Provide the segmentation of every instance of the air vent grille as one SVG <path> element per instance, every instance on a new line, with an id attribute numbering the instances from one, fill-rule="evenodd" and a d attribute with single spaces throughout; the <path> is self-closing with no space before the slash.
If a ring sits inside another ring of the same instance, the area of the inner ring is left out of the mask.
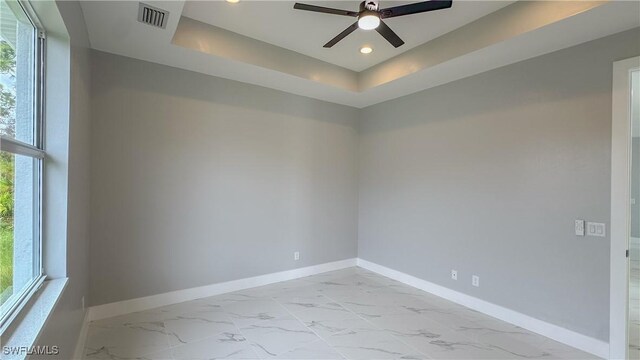
<path id="1" fill-rule="evenodd" d="M 139 3 L 138 21 L 152 26 L 165 29 L 169 14 L 167 11 L 157 8 L 148 5 L 143 3 Z"/>

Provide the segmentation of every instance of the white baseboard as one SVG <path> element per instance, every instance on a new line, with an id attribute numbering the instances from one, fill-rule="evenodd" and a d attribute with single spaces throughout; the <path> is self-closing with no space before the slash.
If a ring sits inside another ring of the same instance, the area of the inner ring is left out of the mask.
<path id="1" fill-rule="evenodd" d="M 301 268 L 247 278 L 220 283 L 170 292 L 139 298 L 95 306 L 89 309 L 89 320 L 92 321 L 160 307 L 178 303 L 222 294 L 294 279 L 355 266 L 357 262 L 356 258 L 352 258 L 344 260 Z"/>
<path id="2" fill-rule="evenodd" d="M 451 301 L 488 315 L 523 328 L 554 340 L 603 358 L 609 358 L 609 344 L 605 342 L 526 315 L 450 289 L 418 278 L 359 258 L 356 265 L 363 268 Z"/>
<path id="3" fill-rule="evenodd" d="M 547 337 L 554 340 L 603 358 L 609 358 L 609 344 L 605 342 L 523 314 L 415 277 L 362 259 L 353 258 L 334 262 L 231 281 L 133 299 L 91 307 L 87 313 L 74 354 L 74 359 L 81 359 L 89 321 L 107 318 L 197 299 L 256 287 L 355 266 L 359 266 L 363 268 L 422 290 L 488 315 Z"/>
<path id="4" fill-rule="evenodd" d="M 84 353 L 87 335 L 88 333 L 88 328 L 90 320 L 89 316 L 91 311 L 87 310 L 84 316 L 82 326 L 78 338 L 72 360 L 80 360 L 84 359 Z"/>

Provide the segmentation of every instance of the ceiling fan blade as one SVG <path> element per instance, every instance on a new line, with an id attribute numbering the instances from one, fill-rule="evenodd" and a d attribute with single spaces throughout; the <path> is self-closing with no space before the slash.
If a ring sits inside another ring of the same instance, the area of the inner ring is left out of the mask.
<path id="1" fill-rule="evenodd" d="M 419 13 L 443 9 L 450 8 L 452 5 L 452 1 L 431 0 L 417 3 L 410 4 L 393 7 L 380 10 L 381 18 L 388 18 Z"/>
<path id="2" fill-rule="evenodd" d="M 382 21 L 381 20 L 379 25 L 376 29 L 376 31 L 380 34 L 390 43 L 396 48 L 403 45 L 404 41 L 390 28 Z"/>
<path id="3" fill-rule="evenodd" d="M 356 22 L 350 26 L 343 31 L 324 45 L 323 47 L 328 48 L 330 48 L 354 31 L 358 28 L 358 23 Z"/>
<path id="4" fill-rule="evenodd" d="M 358 12 L 351 11 L 331 8 L 305 4 L 299 3 L 294 3 L 294 9 L 310 11 L 331 14 L 340 15 L 354 17 L 358 17 Z"/>

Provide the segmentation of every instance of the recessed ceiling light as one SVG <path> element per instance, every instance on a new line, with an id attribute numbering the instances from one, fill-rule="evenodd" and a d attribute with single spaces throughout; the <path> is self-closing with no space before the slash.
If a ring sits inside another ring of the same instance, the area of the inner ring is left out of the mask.
<path id="1" fill-rule="evenodd" d="M 237 3 L 240 1 L 238 0 L 225 0 L 229 3 Z"/>
<path id="2" fill-rule="evenodd" d="M 361 53 L 364 54 L 369 54 L 374 50 L 371 47 L 367 46 L 363 46 L 360 50 Z"/>

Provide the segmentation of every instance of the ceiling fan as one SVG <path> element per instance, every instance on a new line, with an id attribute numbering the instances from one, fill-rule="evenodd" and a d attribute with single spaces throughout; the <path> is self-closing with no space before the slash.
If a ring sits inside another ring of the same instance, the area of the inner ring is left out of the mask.
<path id="1" fill-rule="evenodd" d="M 372 30 L 374 29 L 396 48 L 404 44 L 404 41 L 381 20 L 383 19 L 449 8 L 453 5 L 451 0 L 447 1 L 433 0 L 387 8 L 385 9 L 379 9 L 379 5 L 377 0 L 365 0 L 360 5 L 360 11 L 351 11 L 324 7 L 299 3 L 295 3 L 294 9 L 346 16 L 359 18 L 358 20 L 324 45 L 325 48 L 330 48 L 358 28 L 365 30 Z"/>

